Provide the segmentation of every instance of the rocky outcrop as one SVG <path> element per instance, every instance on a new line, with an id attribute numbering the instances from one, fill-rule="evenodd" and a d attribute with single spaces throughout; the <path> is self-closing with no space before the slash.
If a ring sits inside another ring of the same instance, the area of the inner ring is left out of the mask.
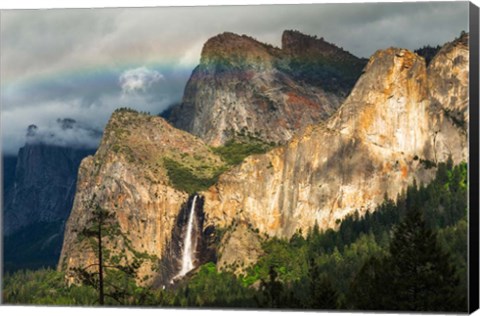
<path id="1" fill-rule="evenodd" d="M 220 244 L 218 251 L 218 257 L 217 266 L 219 270 L 225 270 L 232 271 L 237 274 L 244 273 L 246 269 L 257 262 L 257 261 L 263 253 L 261 243 L 263 239 L 255 228 L 253 228 L 252 224 L 244 222 L 234 222 L 225 232 Z"/>
<path id="2" fill-rule="evenodd" d="M 173 109 L 170 121 L 177 127 L 198 136 L 211 145 L 218 147 L 239 134 L 253 135 L 268 142 L 283 143 L 288 140 L 303 127 L 327 119 L 340 105 L 360 74 L 364 64 L 361 60 L 326 42 L 295 32 L 285 32 L 283 38 L 284 48 L 280 49 L 261 43 L 249 37 L 228 33 L 221 34 L 208 40 L 203 48 L 200 65 L 194 70 L 186 86 L 182 103 Z M 296 51 L 293 46 L 301 48 Z M 336 62 L 340 60 L 338 68 Z"/>
<path id="3" fill-rule="evenodd" d="M 432 61 L 428 68 L 429 84 L 429 90 L 431 94 L 432 101 L 434 105 L 450 111 L 456 116 L 459 121 L 468 122 L 468 94 L 469 64 L 468 33 L 462 33 L 459 39 L 445 45 L 437 54 Z"/>
<path id="4" fill-rule="evenodd" d="M 152 284 L 158 268 L 159 260 L 167 250 L 167 246 L 171 241 L 172 236 L 180 210 L 188 198 L 188 194 L 174 186 L 165 165 L 166 158 L 192 170 L 192 174 L 200 177 L 208 175 L 213 168 L 224 165 L 199 138 L 171 127 L 163 118 L 144 115 L 128 110 L 119 110 L 113 114 L 105 130 L 103 139 L 95 155 L 84 159 L 80 167 L 78 183 L 72 213 L 66 225 L 64 242 L 58 268 L 69 273 L 73 267 L 85 267 L 96 262 L 96 255 L 86 241 L 79 234 L 80 228 L 88 227 L 93 215 L 90 207 L 93 203 L 112 213 L 119 228 L 117 234 L 106 236 L 105 246 L 110 252 L 110 257 L 118 256 L 123 264 L 131 263 L 136 259 L 142 259 L 142 264 L 138 271 L 138 282 Z M 74 281 L 74 275 L 69 274 L 70 281 Z M 168 268 L 174 272 L 176 268 Z"/>
<path id="5" fill-rule="evenodd" d="M 455 102 L 465 114 L 468 101 L 466 93 L 457 93 L 466 90 L 466 81 L 462 79 L 468 68 L 468 54 L 464 53 L 464 40 L 460 39 L 446 46 L 433 61 L 427 73 L 424 58 L 406 50 L 390 48 L 376 52 L 371 58 L 364 73 L 343 105 L 326 123 L 308 127 L 305 131 L 292 139 L 286 146 L 275 149 L 264 155 L 250 156 L 244 163 L 221 176 L 217 184 L 205 193 L 205 211 L 209 221 L 217 225 L 230 226 L 233 219 L 250 223 L 264 233 L 287 238 L 300 229 L 304 232 L 316 222 L 323 229 L 336 226 L 337 220 L 356 210 L 361 214 L 382 202 L 386 194 L 393 199 L 414 180 L 425 183 L 430 181 L 434 171 L 426 163 L 444 161 L 451 155 L 456 163 L 467 159 L 466 136 L 460 128 L 454 128 L 448 115 L 436 113 L 437 106 L 442 103 L 435 96 L 438 92 L 433 88 L 435 76 L 446 69 L 438 69 L 439 61 L 446 57 L 466 61 L 454 70 L 460 77 L 441 94 L 458 97 Z"/>

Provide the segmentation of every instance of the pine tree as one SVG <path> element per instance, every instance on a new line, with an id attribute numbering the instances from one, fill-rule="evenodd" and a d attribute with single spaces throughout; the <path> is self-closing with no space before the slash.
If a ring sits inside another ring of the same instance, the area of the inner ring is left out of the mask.
<path id="1" fill-rule="evenodd" d="M 315 290 L 312 294 L 312 299 L 313 297 L 311 308 L 316 309 L 320 309 L 333 310 L 338 308 L 338 294 L 333 285 L 330 279 L 326 276 L 322 275 L 319 279 L 315 280 Z"/>
<path id="2" fill-rule="evenodd" d="M 260 292 L 261 296 L 255 298 L 257 303 L 260 307 L 273 308 L 279 308 L 283 306 L 282 299 L 284 295 L 283 283 L 278 280 L 278 274 L 276 271 L 274 266 L 270 266 L 269 271 L 269 277 L 268 281 L 261 279 Z"/>
<path id="3" fill-rule="evenodd" d="M 351 284 L 350 288 L 348 301 L 350 305 L 349 308 L 364 310 L 387 310 L 391 309 L 391 288 L 392 283 L 391 276 L 389 273 L 390 268 L 388 266 L 391 262 L 385 258 L 371 257 L 363 266 Z"/>
<path id="4" fill-rule="evenodd" d="M 461 299 L 456 294 L 456 289 L 459 283 L 455 268 L 451 264 L 451 259 L 441 248 L 437 243 L 437 237 L 435 232 L 428 228 L 419 210 L 414 208 L 408 212 L 404 221 L 395 229 L 393 238 L 390 244 L 390 272 L 392 279 L 392 291 L 389 295 L 393 298 L 391 308 L 395 310 L 420 311 L 456 311 L 460 309 L 459 303 Z"/>
<path id="5" fill-rule="evenodd" d="M 135 260 L 130 264 L 110 263 L 110 258 L 107 254 L 104 244 L 106 238 L 118 237 L 119 228 L 113 213 L 100 207 L 94 194 L 89 207 L 91 210 L 92 214 L 86 225 L 82 230 L 78 232 L 79 238 L 88 240 L 89 244 L 96 256 L 97 261 L 85 267 L 78 267 L 72 268 L 73 272 L 82 283 L 95 289 L 98 294 L 98 305 L 105 305 L 107 296 L 119 304 L 125 304 L 128 298 L 131 294 L 128 289 L 130 281 L 136 276 L 136 272 L 142 262 Z M 106 279 L 107 275 L 111 278 L 107 281 Z"/>
<path id="6" fill-rule="evenodd" d="M 438 243 L 436 233 L 428 227 L 419 210 L 412 205 L 413 209 L 408 211 L 404 220 L 394 229 L 393 237 L 390 242 L 389 253 L 385 258 L 372 258 L 364 264 L 352 283 L 349 295 L 354 308 L 372 310 L 427 311 L 462 311 L 467 307 L 463 305 L 465 298 L 458 295 L 459 278 L 449 255 L 445 253 Z"/>

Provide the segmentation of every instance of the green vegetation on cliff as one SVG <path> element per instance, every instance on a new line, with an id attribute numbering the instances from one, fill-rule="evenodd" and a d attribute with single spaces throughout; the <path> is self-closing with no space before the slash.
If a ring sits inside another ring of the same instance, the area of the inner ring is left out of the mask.
<path id="1" fill-rule="evenodd" d="M 273 147 L 273 144 L 268 144 L 252 136 L 241 135 L 236 137 L 222 146 L 210 148 L 212 153 L 221 158 L 224 164 L 217 163 L 213 164 L 203 156 L 199 155 L 194 155 L 190 157 L 184 154 L 179 156 L 165 157 L 163 160 L 163 164 L 168 173 L 171 185 L 180 190 L 191 194 L 205 190 L 217 182 L 219 176 L 231 167 L 239 164 L 247 157 L 251 155 L 265 153 Z"/>
<path id="2" fill-rule="evenodd" d="M 164 165 L 168 173 L 171 185 L 176 188 L 189 194 L 192 194 L 206 189 L 212 185 L 217 181 L 219 174 L 223 172 L 226 169 L 222 168 L 217 169 L 210 177 L 204 177 L 196 175 L 191 169 L 172 159 L 166 158 L 164 160 Z"/>
<path id="3" fill-rule="evenodd" d="M 227 164 L 232 166 L 239 164 L 247 157 L 251 155 L 258 154 L 262 154 L 266 152 L 272 148 L 274 144 L 268 144 L 256 138 L 250 137 L 247 140 L 233 139 L 227 142 L 225 145 L 217 147 L 212 148 L 212 151 L 221 157 Z"/>

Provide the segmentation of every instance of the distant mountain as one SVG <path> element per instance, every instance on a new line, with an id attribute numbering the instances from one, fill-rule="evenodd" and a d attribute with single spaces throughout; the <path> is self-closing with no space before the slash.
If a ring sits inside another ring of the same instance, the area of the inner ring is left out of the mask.
<path id="1" fill-rule="evenodd" d="M 51 266 L 55 264 L 58 259 L 63 238 L 64 223 L 70 214 L 75 192 L 78 168 L 82 159 L 95 153 L 96 150 L 67 147 L 49 144 L 36 137 L 38 129 L 35 125 L 30 125 L 27 131 L 27 142 L 19 151 L 17 157 L 4 157 L 4 181 L 5 189 L 3 193 L 4 207 L 3 211 L 4 259 L 4 265 L 7 270 L 47 265 Z M 74 120 L 68 119 L 58 120 L 60 130 L 73 128 Z"/>
<path id="2" fill-rule="evenodd" d="M 3 231 L 4 237 L 4 265 L 6 269 L 47 265 L 53 265 L 58 259 L 63 238 L 63 230 L 64 224 L 70 213 L 72 207 L 75 191 L 78 168 L 82 159 L 89 155 L 94 154 L 94 150 L 68 148 L 42 144 L 27 144 L 19 150 L 15 168 L 13 162 L 9 163 L 7 174 L 11 176 L 13 172 L 10 168 L 14 167 L 14 174 L 13 182 L 4 194 Z"/>
<path id="3" fill-rule="evenodd" d="M 200 64 L 194 70 L 186 86 L 182 103 L 172 108 L 169 120 L 174 126 L 198 136 L 211 145 L 218 146 L 239 135 L 254 136 L 267 142 L 284 143 L 305 126 L 323 121 L 332 115 L 344 100 L 360 75 L 367 60 L 360 59 L 328 42 L 293 31 L 285 31 L 282 37 L 282 49 L 276 48 L 244 35 L 242 36 L 231 33 L 223 33 L 208 40 L 203 47 Z"/>
<path id="4" fill-rule="evenodd" d="M 8 235 L 22 228 L 35 222 L 40 222 L 60 220 L 65 220 L 68 216 L 73 201 L 78 167 L 83 158 L 94 153 L 94 150 L 75 149 L 41 144 L 27 144 L 19 150 L 15 171 L 13 186 L 5 197 L 4 226 L 4 233 Z"/>

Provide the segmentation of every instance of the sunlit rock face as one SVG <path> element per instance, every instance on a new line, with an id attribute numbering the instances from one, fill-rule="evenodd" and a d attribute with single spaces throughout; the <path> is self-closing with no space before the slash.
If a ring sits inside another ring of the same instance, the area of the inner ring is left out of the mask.
<path id="1" fill-rule="evenodd" d="M 231 225 L 224 235 L 221 241 L 221 245 L 218 251 L 218 257 L 217 266 L 219 270 L 225 270 L 232 271 L 237 274 L 245 273 L 247 268 L 255 264 L 263 253 L 261 242 L 263 238 L 259 234 L 257 230 L 249 223 L 245 222 L 236 222 L 232 225 Z"/>
<path id="2" fill-rule="evenodd" d="M 364 61 L 327 42 L 294 31 L 285 31 L 282 40 L 284 47 L 280 49 L 259 42 L 252 38 L 231 33 L 223 33 L 207 41 L 203 48 L 200 65 L 195 69 L 187 84 L 182 104 L 174 109 L 171 120 L 176 127 L 190 132 L 205 140 L 208 144 L 216 146 L 223 144 L 237 134 L 248 134 L 262 139 L 268 142 L 283 143 L 288 140 L 304 126 L 323 121 L 332 115 L 344 100 L 364 66 Z M 331 78 L 328 82 L 321 79 L 325 77 Z"/>
<path id="3" fill-rule="evenodd" d="M 336 225 L 337 220 L 356 210 L 361 214 L 381 203 L 386 195 L 395 199 L 414 179 L 419 183 L 427 183 L 432 179 L 435 169 L 427 169 L 425 161 L 437 162 L 444 161 L 451 155 L 455 163 L 467 159 L 466 134 L 449 116 L 438 110 L 444 107 L 458 109 L 462 113 L 467 113 L 467 90 L 468 57 L 466 39 L 462 37 L 442 49 L 427 70 L 423 58 L 407 50 L 392 48 L 378 51 L 373 55 L 353 90 L 339 110 L 325 123 L 306 128 L 304 132 L 296 136 L 284 146 L 273 150 L 265 155 L 251 156 L 240 166 L 222 175 L 217 184 L 205 194 L 205 210 L 208 220 L 219 225 L 230 226 L 233 219 L 250 223 L 264 233 L 287 238 L 300 229 L 304 232 L 317 221 L 322 230 Z M 446 57 L 458 61 L 453 75 L 447 72 L 440 61 Z M 443 90 L 437 91 L 434 81 L 446 80 L 452 83 Z M 436 97 L 439 93 L 450 97 Z M 448 98 L 448 104 L 441 103 Z"/>

